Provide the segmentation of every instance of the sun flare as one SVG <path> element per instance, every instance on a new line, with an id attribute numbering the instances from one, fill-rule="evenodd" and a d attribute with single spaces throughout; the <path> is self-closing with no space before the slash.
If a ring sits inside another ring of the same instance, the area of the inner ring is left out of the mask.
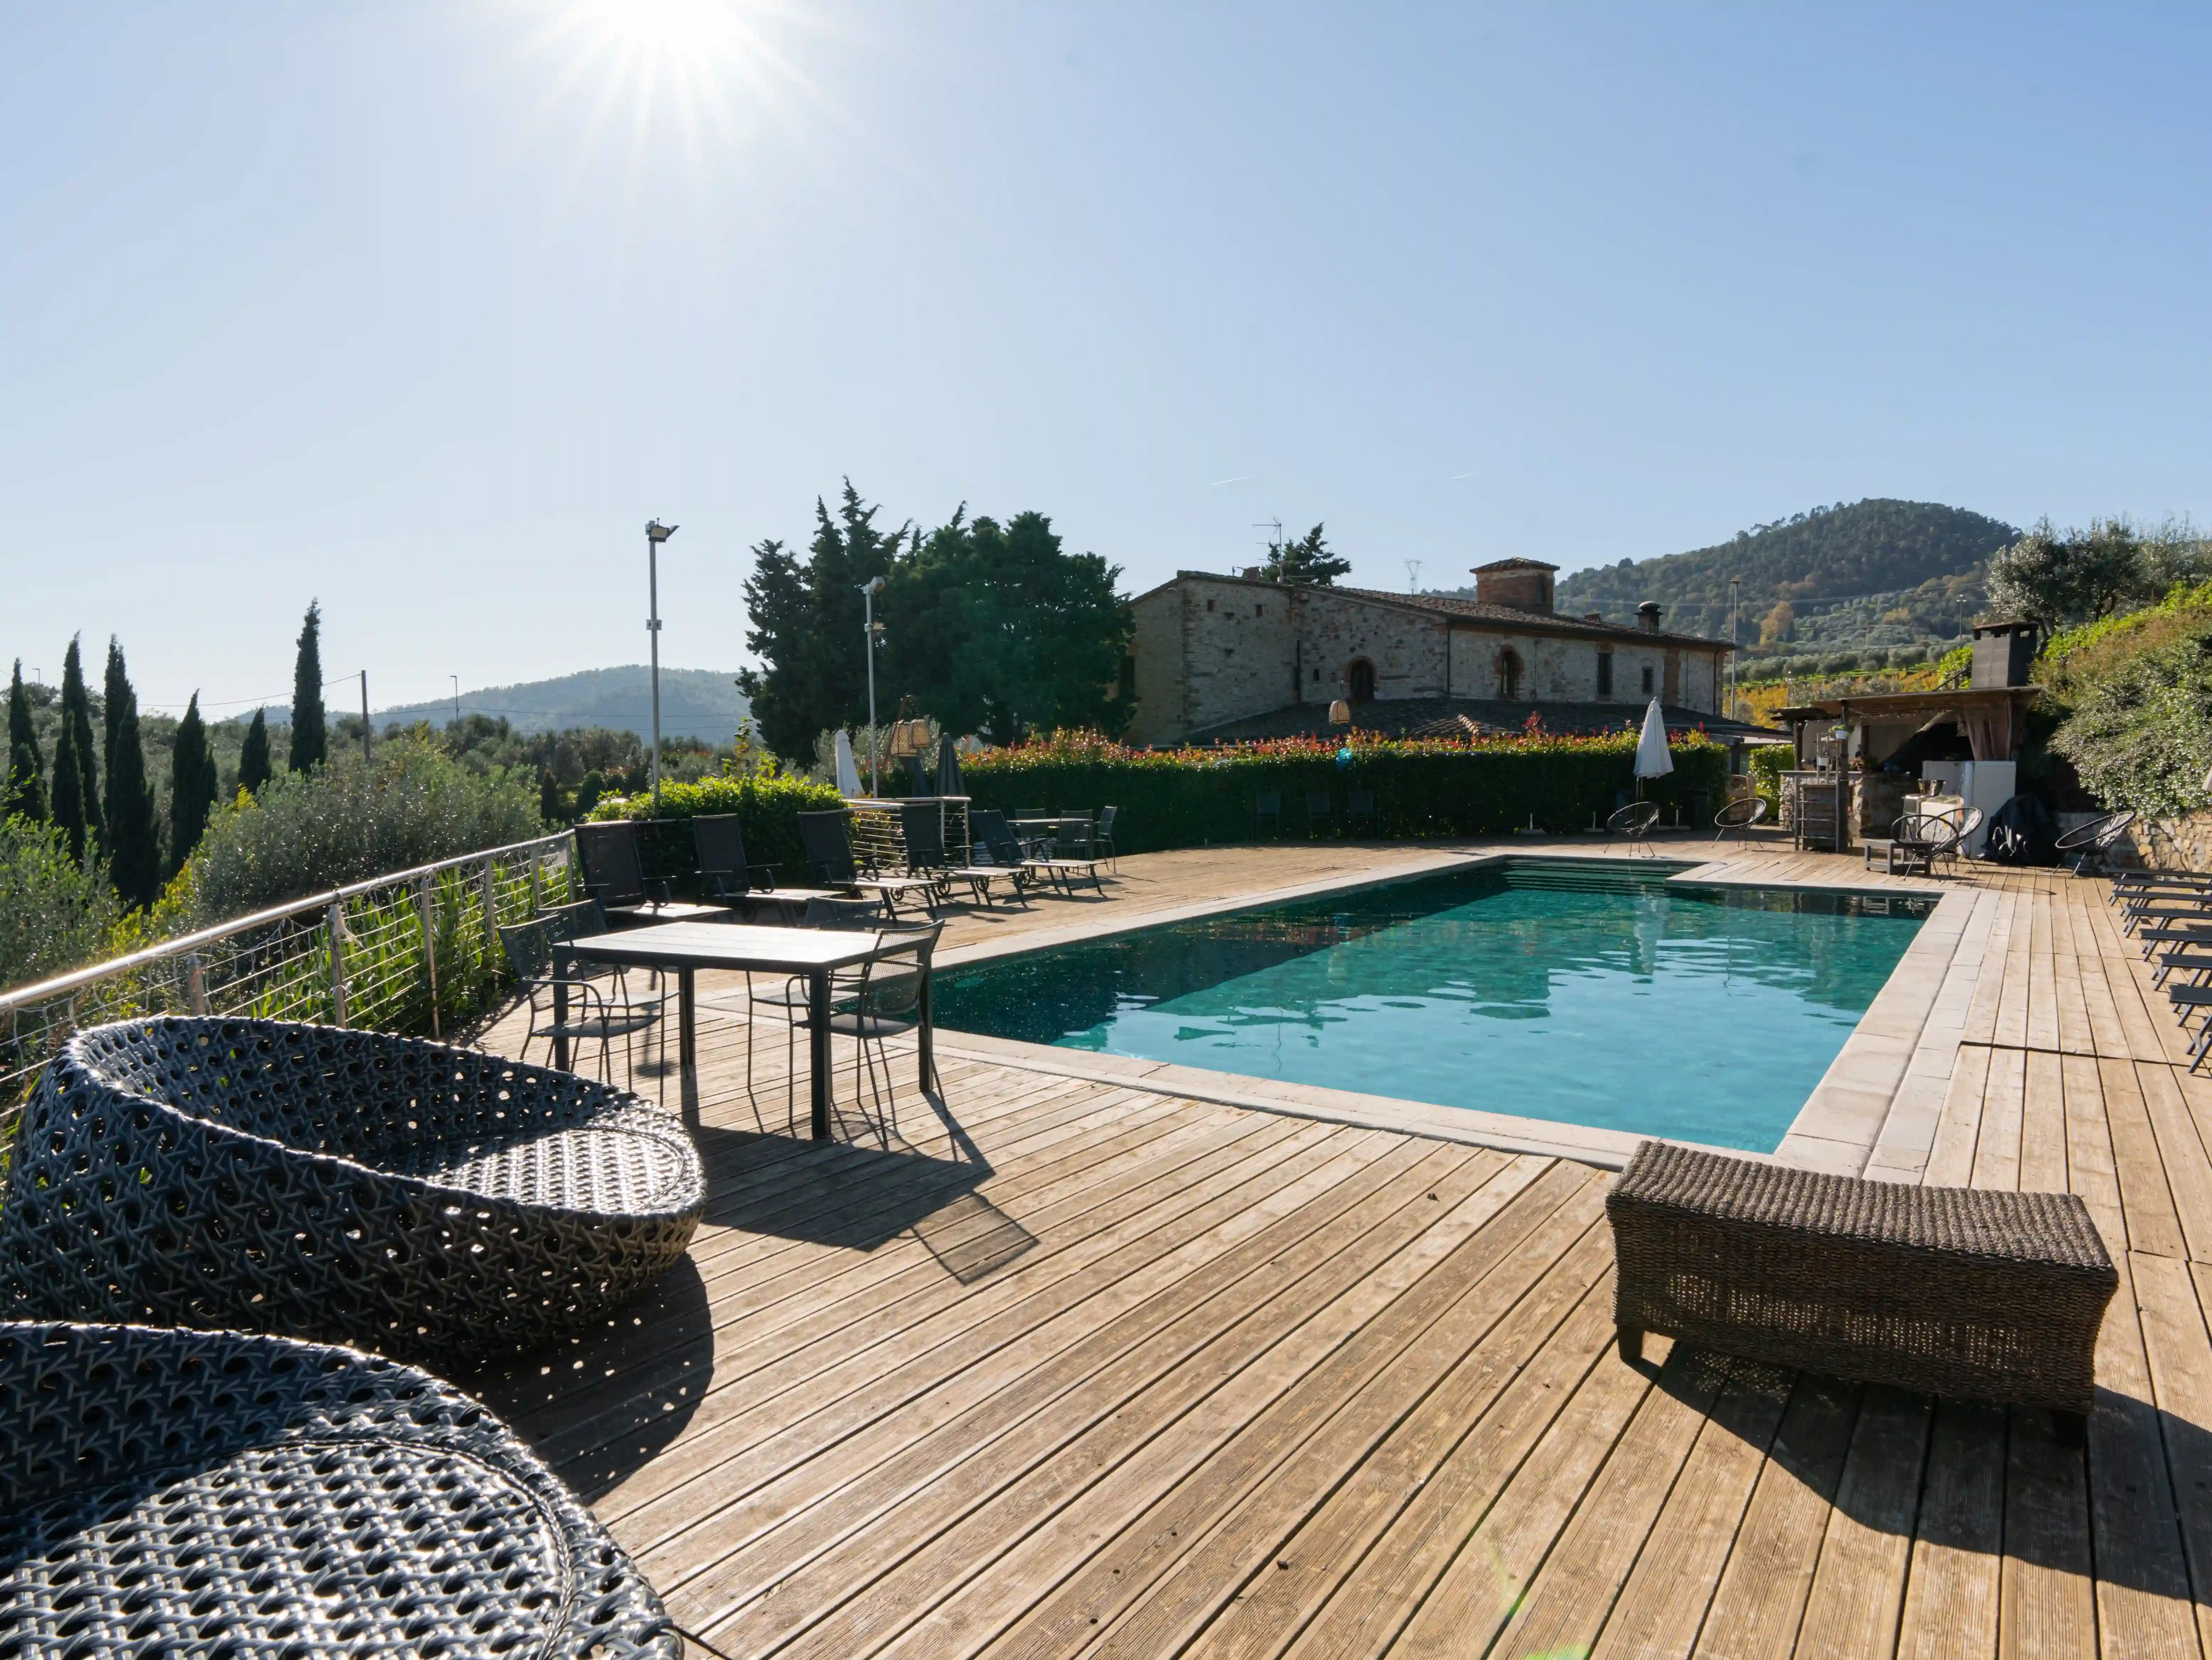
<path id="1" fill-rule="evenodd" d="M 741 34 L 734 6 L 726 0 L 585 0 L 576 7 L 576 20 L 582 28 L 607 45 L 654 57 L 684 60 L 715 56 L 730 51 Z"/>

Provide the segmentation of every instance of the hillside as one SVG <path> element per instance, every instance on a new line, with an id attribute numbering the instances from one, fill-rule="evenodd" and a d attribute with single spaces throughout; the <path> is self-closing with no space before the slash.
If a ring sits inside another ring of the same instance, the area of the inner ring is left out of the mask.
<path id="1" fill-rule="evenodd" d="M 643 664 L 581 671 L 552 679 L 463 692 L 459 699 L 460 712 L 507 718 L 516 731 L 531 734 L 574 728 L 605 727 L 649 735 L 651 729 L 650 670 Z M 734 672 L 662 668 L 660 676 L 663 734 L 727 743 L 750 705 L 734 686 Z M 378 710 L 374 717 L 377 727 L 424 720 L 441 728 L 455 718 L 453 699 Z M 272 724 L 281 712 L 270 711 Z"/>
<path id="2" fill-rule="evenodd" d="M 1741 634 L 1748 656 L 1872 647 L 1926 647 L 1960 637 L 1986 602 L 1981 573 L 1988 557 L 2021 535 L 2014 527 L 1969 511 L 1936 504 L 1871 499 L 1814 510 L 1741 532 L 1727 542 L 1685 553 L 1574 572 L 1557 585 L 1557 605 L 1565 613 L 1599 612 L 1613 621 L 1632 621 L 1637 603 L 1653 599 L 1666 606 L 1668 628 L 1724 638 L 1729 627 L 1729 581 L 1741 579 Z"/>

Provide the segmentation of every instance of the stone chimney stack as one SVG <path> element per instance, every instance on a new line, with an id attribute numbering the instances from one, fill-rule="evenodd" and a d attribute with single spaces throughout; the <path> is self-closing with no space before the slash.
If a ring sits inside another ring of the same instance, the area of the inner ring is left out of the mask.
<path id="1" fill-rule="evenodd" d="M 1551 615 L 1553 610 L 1553 577 L 1557 566 L 1530 559 L 1510 558 L 1474 568 L 1478 602 L 1540 615 Z"/>
<path id="2" fill-rule="evenodd" d="M 1664 609 L 1657 602 L 1647 601 L 1639 604 L 1637 609 L 1638 626 L 1644 631 L 1656 633 L 1660 631 Z"/>

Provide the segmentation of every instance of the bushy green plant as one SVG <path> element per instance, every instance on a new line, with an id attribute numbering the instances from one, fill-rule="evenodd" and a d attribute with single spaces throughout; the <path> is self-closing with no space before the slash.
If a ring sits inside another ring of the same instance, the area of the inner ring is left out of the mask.
<path id="1" fill-rule="evenodd" d="M 521 841 L 543 833 L 533 779 L 501 771 L 476 774 L 428 743 L 400 739 L 384 745 L 370 766 L 286 772 L 269 781 L 258 797 L 242 796 L 216 815 L 162 908 L 186 927 L 204 925 L 330 888 L 459 855 Z"/>
<path id="2" fill-rule="evenodd" d="M 85 870 L 70 857 L 64 833 L 58 827 L 13 816 L 0 820 L 0 990 L 34 983 L 88 964 L 106 954 L 120 908 L 99 869 Z"/>
<path id="3" fill-rule="evenodd" d="M 641 833 L 641 851 L 649 875 L 687 875 L 695 867 L 687 821 L 696 815 L 734 814 L 739 817 L 750 862 L 775 867 L 781 879 L 796 885 L 805 870 L 796 815 L 801 811 L 835 810 L 842 800 L 833 786 L 766 768 L 683 783 L 664 783 L 657 823 Z M 599 799 L 588 815 L 592 821 L 653 820 L 653 803 L 649 794 Z"/>
<path id="4" fill-rule="evenodd" d="M 1777 743 L 1761 745 L 1749 749 L 1748 764 L 1756 795 L 1769 804 L 1770 822 L 1779 811 L 1781 802 L 1781 775 L 1796 766 L 1795 746 Z"/>
<path id="5" fill-rule="evenodd" d="M 2083 687 L 2071 715 L 2052 736 L 2050 747 L 2072 762 L 2084 788 L 2103 803 L 2162 817 L 2180 816 L 2206 805 L 2203 779 L 2212 759 L 2212 627 L 2201 621 L 2195 632 L 2140 651 L 2109 665 L 2103 676 Z"/>
<path id="6" fill-rule="evenodd" d="M 1133 750 L 1090 733 L 1060 733 L 1020 747 L 991 750 L 963 765 L 964 779 L 975 806 L 1011 809 L 1026 806 L 1093 809 L 1110 803 L 1122 809 L 1115 831 L 1120 851 L 1133 852 L 1253 839 L 1255 796 L 1281 791 L 1285 834 L 1304 834 L 1304 799 L 1308 792 L 1329 794 L 1334 809 L 1322 833 L 1340 833 L 1349 793 L 1364 790 L 1376 797 L 1376 818 L 1370 833 L 1384 837 L 1459 837 L 1503 833 L 1534 825 L 1554 833 L 1586 829 L 1632 793 L 1636 732 L 1563 737 L 1538 732 L 1470 742 L 1394 740 L 1358 732 L 1340 741 L 1298 737 L 1219 749 Z M 1698 730 L 1669 735 L 1676 771 L 1647 785 L 1645 794 L 1672 815 L 1718 808 L 1725 785 L 1726 753 Z"/>

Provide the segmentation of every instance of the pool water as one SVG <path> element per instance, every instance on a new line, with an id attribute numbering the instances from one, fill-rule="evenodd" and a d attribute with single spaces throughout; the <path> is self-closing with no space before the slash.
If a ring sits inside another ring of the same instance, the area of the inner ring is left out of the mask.
<path id="1" fill-rule="evenodd" d="M 1670 868 L 1528 860 L 1263 909 L 1231 912 L 941 972 L 935 989 L 935 1018 L 947 1027 L 1265 1078 L 1771 1152 L 1912 939 L 1932 900 L 1668 882 Z"/>

